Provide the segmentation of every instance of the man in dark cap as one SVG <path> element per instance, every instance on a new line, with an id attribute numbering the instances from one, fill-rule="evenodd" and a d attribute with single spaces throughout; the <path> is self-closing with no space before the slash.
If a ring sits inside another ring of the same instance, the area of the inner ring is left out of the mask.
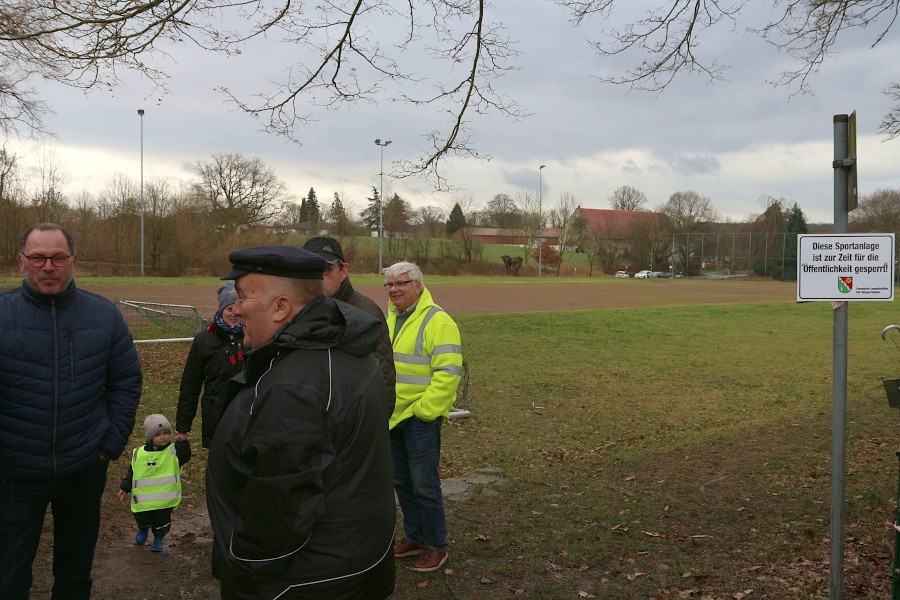
<path id="1" fill-rule="evenodd" d="M 394 559 L 391 551 L 395 517 L 391 460 L 383 379 L 373 354 L 381 332 L 381 323 L 364 312 L 324 296 L 322 276 L 327 264 L 320 256 L 292 246 L 268 246 L 235 251 L 228 256 L 234 268 L 222 279 L 234 279 L 238 299 L 234 306 L 242 321 L 247 352 L 245 370 L 231 382 L 225 397 L 226 407 L 209 451 L 206 482 L 209 513 L 214 532 L 213 573 L 220 581 L 222 598 L 254 600 L 265 598 L 381 599 L 391 595 L 394 585 Z"/>
<path id="2" fill-rule="evenodd" d="M 354 289 L 349 279 L 350 265 L 346 262 L 342 248 L 338 241 L 331 237 L 321 236 L 309 239 L 302 248 L 317 254 L 326 260 L 328 266 L 323 274 L 325 295 L 350 304 L 379 319 L 383 325 L 383 331 L 375 353 L 385 379 L 388 411 L 388 417 L 392 414 L 395 401 L 395 371 L 392 346 L 388 331 L 384 312 L 374 301 Z"/>

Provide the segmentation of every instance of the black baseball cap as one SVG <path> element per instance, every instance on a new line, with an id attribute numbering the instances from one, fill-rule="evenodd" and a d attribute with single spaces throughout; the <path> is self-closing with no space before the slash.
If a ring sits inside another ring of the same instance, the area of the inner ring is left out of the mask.
<path id="1" fill-rule="evenodd" d="M 331 262 L 338 259 L 341 263 L 345 262 L 343 251 L 341 245 L 336 239 L 326 236 L 319 236 L 307 240 L 303 247 L 304 249 L 312 252 L 322 257 L 327 261 Z"/>

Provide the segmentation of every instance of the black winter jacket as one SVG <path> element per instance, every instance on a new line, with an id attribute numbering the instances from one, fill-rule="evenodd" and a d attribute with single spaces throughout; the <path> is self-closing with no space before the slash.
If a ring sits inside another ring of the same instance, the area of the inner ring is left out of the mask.
<path id="1" fill-rule="evenodd" d="M 213 574 L 221 580 L 222 598 L 256 600 L 279 598 L 380 599 L 389 596 L 394 586 L 393 536 L 395 512 L 390 449 L 383 379 L 373 352 L 381 332 L 378 320 L 344 303 L 320 296 L 308 305 L 268 343 L 248 353 L 245 371 L 229 383 L 226 407 L 209 452 L 206 477 L 207 501 L 214 533 Z"/>
<path id="2" fill-rule="evenodd" d="M 343 281 L 335 294 L 333 298 L 347 303 L 377 318 L 381 323 L 383 330 L 374 353 L 380 365 L 385 381 L 386 388 L 387 412 L 389 419 L 393 411 L 396 400 L 395 384 L 396 376 L 393 357 L 393 349 L 387 326 L 384 312 L 374 301 L 354 289 L 348 278 Z"/>
<path id="3" fill-rule="evenodd" d="M 176 413 L 176 431 L 186 433 L 191 431 L 193 421 L 197 414 L 198 402 L 202 391 L 201 411 L 202 417 L 202 446 L 209 449 L 221 412 L 221 404 L 228 380 L 238 374 L 243 367 L 244 356 L 241 335 L 233 342 L 211 322 L 208 329 L 197 334 L 194 339 L 183 370 Z"/>
<path id="4" fill-rule="evenodd" d="M 132 431 L 142 385 L 141 366 L 131 335 L 122 316 L 113 303 L 97 295 L 77 288 L 73 280 L 67 290 L 55 296 L 40 295 L 26 285 L 0 294 L 0 312 L 5 322 L 0 332 L 0 478 L 33 479 L 67 476 L 95 465 L 101 452 L 113 460 L 121 455 Z"/>

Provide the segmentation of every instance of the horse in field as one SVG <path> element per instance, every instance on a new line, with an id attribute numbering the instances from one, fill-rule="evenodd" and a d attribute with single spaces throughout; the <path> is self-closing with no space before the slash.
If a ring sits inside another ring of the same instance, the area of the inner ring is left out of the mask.
<path id="1" fill-rule="evenodd" d="M 504 263 L 507 275 L 511 275 L 518 276 L 520 270 L 522 265 L 523 261 L 522 257 L 511 257 L 507 255 L 504 255 L 500 257 Z"/>

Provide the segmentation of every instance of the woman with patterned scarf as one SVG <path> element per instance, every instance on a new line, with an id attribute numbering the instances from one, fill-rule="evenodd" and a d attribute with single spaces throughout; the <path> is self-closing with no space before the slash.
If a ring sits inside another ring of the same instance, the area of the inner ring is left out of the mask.
<path id="1" fill-rule="evenodd" d="M 208 329 L 197 334 L 194 339 L 183 371 L 176 414 L 177 439 L 182 440 L 187 439 L 197 412 L 199 398 L 202 390 L 201 412 L 202 424 L 202 447 L 209 448 L 221 413 L 221 404 L 228 380 L 240 372 L 244 365 L 243 340 L 243 330 L 238 318 L 233 315 L 233 305 L 238 300 L 232 281 L 218 288 L 218 309 Z"/>

